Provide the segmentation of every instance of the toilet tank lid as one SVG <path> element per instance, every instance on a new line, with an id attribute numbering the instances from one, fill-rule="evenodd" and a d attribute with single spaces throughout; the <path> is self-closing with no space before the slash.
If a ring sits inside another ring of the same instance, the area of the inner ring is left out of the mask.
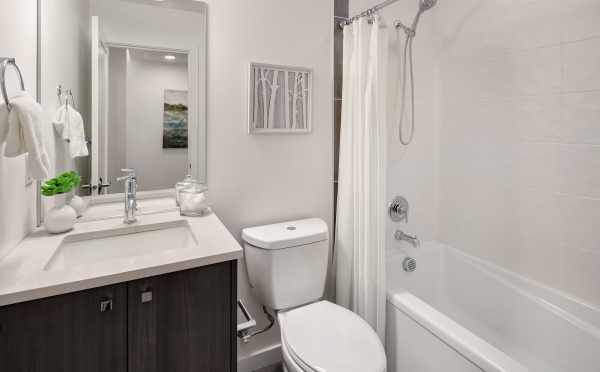
<path id="1" fill-rule="evenodd" d="M 269 225 L 246 228 L 242 230 L 242 237 L 245 242 L 259 248 L 268 249 L 282 249 L 324 241 L 328 239 L 328 228 L 326 223 L 320 218 L 313 218 L 286 222 Z"/>

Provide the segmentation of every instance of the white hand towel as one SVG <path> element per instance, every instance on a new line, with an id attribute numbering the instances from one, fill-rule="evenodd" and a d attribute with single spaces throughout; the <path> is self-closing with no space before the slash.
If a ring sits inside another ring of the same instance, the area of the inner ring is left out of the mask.
<path id="1" fill-rule="evenodd" d="M 5 156 L 10 157 L 15 157 L 29 152 L 28 161 L 30 174 L 32 178 L 39 180 L 43 180 L 48 178 L 48 171 L 50 162 L 45 147 L 41 126 L 44 122 L 44 115 L 42 107 L 26 92 L 21 92 L 11 99 L 11 110 L 8 116 L 8 132 L 6 138 Z"/>
<path id="2" fill-rule="evenodd" d="M 70 122 L 68 112 L 68 104 L 64 104 L 58 108 L 53 118 L 53 125 L 56 131 L 59 135 L 65 141 L 69 139 L 69 129 Z M 67 130 L 64 129 L 67 128 Z"/>
<path id="3" fill-rule="evenodd" d="M 64 103 L 57 111 L 54 117 L 53 122 L 55 128 L 62 138 L 69 143 L 69 151 L 72 158 L 89 156 L 89 154 L 85 138 L 84 124 L 80 113 L 76 111 L 74 107 Z"/>
<path id="4" fill-rule="evenodd" d="M 9 112 L 5 104 L 4 103 L 0 103 L 0 145 L 2 145 L 6 140 L 7 135 L 9 126 L 8 117 Z"/>

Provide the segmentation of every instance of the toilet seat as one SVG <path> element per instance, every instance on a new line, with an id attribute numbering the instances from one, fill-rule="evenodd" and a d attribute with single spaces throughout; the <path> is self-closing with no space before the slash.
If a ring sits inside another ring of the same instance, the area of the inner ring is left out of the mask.
<path id="1" fill-rule="evenodd" d="M 378 336 L 364 320 L 352 312 L 342 307 L 326 301 L 322 301 L 291 310 L 278 313 L 282 336 L 282 346 L 292 359 L 304 372 L 384 372 L 386 367 L 386 360 L 383 346 Z"/>

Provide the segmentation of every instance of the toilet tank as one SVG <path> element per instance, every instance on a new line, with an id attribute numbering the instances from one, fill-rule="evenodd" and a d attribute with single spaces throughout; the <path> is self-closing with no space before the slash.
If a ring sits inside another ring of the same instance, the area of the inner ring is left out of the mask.
<path id="1" fill-rule="evenodd" d="M 329 249 L 329 240 L 328 227 L 322 219 L 313 218 L 270 225 L 247 228 L 242 231 L 242 237 L 244 241 L 245 258 L 250 284 L 261 303 L 274 310 L 280 310 L 303 305 L 320 299 L 323 295 L 328 267 Z"/>

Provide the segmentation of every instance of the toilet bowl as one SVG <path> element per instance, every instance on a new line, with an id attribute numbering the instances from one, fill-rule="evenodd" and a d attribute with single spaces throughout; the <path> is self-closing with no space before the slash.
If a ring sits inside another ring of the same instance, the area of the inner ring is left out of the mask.
<path id="1" fill-rule="evenodd" d="M 364 320 L 354 313 L 340 306 L 321 299 L 324 292 L 329 253 L 329 238 L 327 225 L 321 219 L 306 219 L 244 229 L 242 235 L 250 284 L 261 303 L 277 312 L 277 318 L 281 331 L 281 345 L 285 369 L 290 372 L 384 372 L 386 368 L 386 359 L 383 346 L 378 336 Z"/>
<path id="2" fill-rule="evenodd" d="M 279 312 L 278 317 L 281 330 L 282 344 L 285 365 L 290 372 L 310 371 L 385 372 L 386 364 L 384 348 L 377 335 L 363 319 L 345 308 L 326 301 L 321 301 L 288 311 Z"/>

